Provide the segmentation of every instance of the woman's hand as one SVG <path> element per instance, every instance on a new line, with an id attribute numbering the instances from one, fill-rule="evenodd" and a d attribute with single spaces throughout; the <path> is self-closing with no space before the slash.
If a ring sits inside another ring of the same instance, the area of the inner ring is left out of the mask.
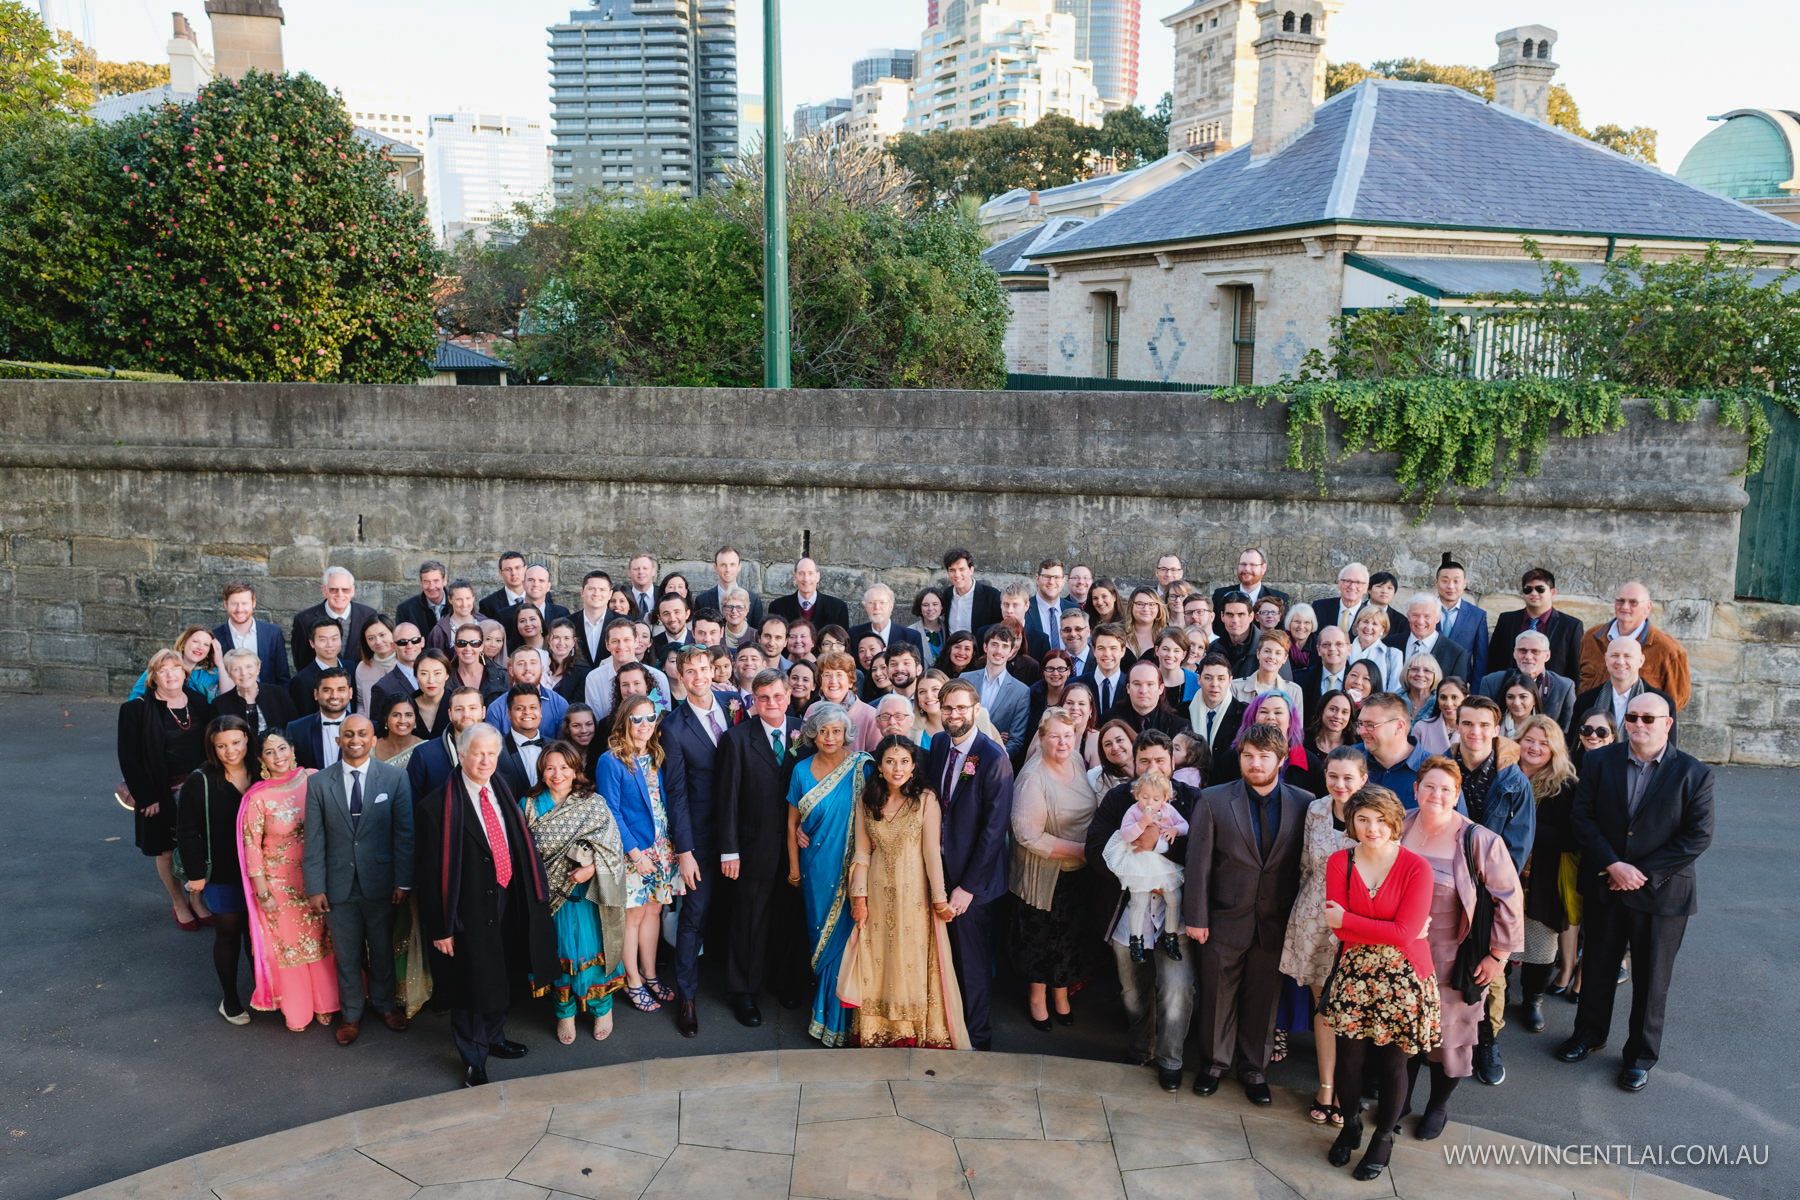
<path id="1" fill-rule="evenodd" d="M 951 922 L 957 914 L 947 901 L 940 900 L 933 903 L 933 912 L 937 919 L 945 923 Z"/>
<path id="2" fill-rule="evenodd" d="M 863 927 L 866 923 L 868 915 L 867 897 L 857 896 L 851 898 L 851 912 L 854 924 L 859 928 Z"/>
<path id="3" fill-rule="evenodd" d="M 1326 901 L 1323 911 L 1324 918 L 1330 929 L 1337 930 L 1342 927 L 1345 911 L 1343 906 L 1334 901 Z"/>
<path id="4" fill-rule="evenodd" d="M 153 818 L 160 812 L 160 802 L 147 805 L 141 811 L 141 815 L 147 819 Z"/>
<path id="5" fill-rule="evenodd" d="M 198 880 L 190 880 L 186 882 L 186 886 L 187 890 L 193 893 L 198 893 L 204 890 L 206 884 L 204 879 Z"/>
<path id="6" fill-rule="evenodd" d="M 628 856 L 628 870 L 641 875 L 648 873 L 648 859 L 642 850 L 632 850 Z"/>
<path id="7" fill-rule="evenodd" d="M 802 849 L 808 848 L 810 844 L 810 840 L 804 829 L 796 830 L 795 838 L 798 846 Z"/>
<path id="8" fill-rule="evenodd" d="M 574 870 L 568 877 L 571 882 L 577 884 L 585 883 L 595 875 L 595 865 L 591 863 Z"/>

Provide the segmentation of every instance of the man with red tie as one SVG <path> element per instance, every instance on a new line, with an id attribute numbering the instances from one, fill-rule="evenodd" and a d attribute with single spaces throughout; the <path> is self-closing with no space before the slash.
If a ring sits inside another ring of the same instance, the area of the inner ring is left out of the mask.
<path id="1" fill-rule="evenodd" d="M 458 737 L 459 768 L 439 795 L 420 798 L 415 810 L 419 912 L 426 934 L 448 968 L 435 979 L 435 988 L 450 1004 L 452 1037 L 465 1065 L 464 1087 L 486 1084 L 488 1057 L 521 1058 L 528 1048 L 505 1037 L 505 1021 L 512 983 L 508 961 L 528 968 L 535 979 L 549 980 L 557 976 L 556 947 L 545 874 L 513 794 L 496 774 L 503 737 L 492 725 L 477 721 Z"/>

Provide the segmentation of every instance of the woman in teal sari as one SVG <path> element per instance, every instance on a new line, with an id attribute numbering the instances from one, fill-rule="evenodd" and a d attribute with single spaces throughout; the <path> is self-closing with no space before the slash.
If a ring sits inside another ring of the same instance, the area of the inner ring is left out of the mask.
<path id="1" fill-rule="evenodd" d="M 809 1034 L 830 1048 L 852 1042 L 852 1013 L 839 1003 L 836 992 L 841 960 L 854 925 L 848 903 L 848 873 L 854 849 L 854 821 L 864 785 L 868 754 L 848 752 L 852 724 L 844 707 L 826 702 L 813 707 L 801 735 L 816 751 L 796 765 L 788 796 L 788 882 L 801 888 L 811 941 L 811 968 L 816 979 Z"/>

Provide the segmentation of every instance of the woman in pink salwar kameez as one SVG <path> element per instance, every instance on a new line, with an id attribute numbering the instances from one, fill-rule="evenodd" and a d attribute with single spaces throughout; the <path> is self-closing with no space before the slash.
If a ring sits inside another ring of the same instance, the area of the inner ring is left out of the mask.
<path id="1" fill-rule="evenodd" d="M 251 1007 L 263 1011 L 279 1010 L 291 1031 L 304 1032 L 315 1016 L 321 1026 L 329 1025 L 340 1007 L 335 962 L 326 921 L 308 906 L 303 884 L 302 862 L 306 784 L 310 771 L 296 766 L 292 747 L 279 731 L 266 734 L 259 755 L 264 779 L 245 792 L 238 819 L 238 834 L 249 909 L 255 976 Z"/>

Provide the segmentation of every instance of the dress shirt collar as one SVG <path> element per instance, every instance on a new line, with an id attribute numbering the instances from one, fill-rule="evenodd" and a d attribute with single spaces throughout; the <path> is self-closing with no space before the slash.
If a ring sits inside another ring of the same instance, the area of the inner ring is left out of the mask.
<path id="1" fill-rule="evenodd" d="M 324 608 L 326 616 L 335 621 L 343 621 L 348 620 L 351 610 L 347 606 L 345 610 L 335 613 L 327 602 Z"/>
<path id="2" fill-rule="evenodd" d="M 785 737 L 786 732 L 785 727 L 780 725 L 772 726 L 759 717 L 758 719 L 764 732 L 765 740 L 768 740 L 778 735 Z"/>

